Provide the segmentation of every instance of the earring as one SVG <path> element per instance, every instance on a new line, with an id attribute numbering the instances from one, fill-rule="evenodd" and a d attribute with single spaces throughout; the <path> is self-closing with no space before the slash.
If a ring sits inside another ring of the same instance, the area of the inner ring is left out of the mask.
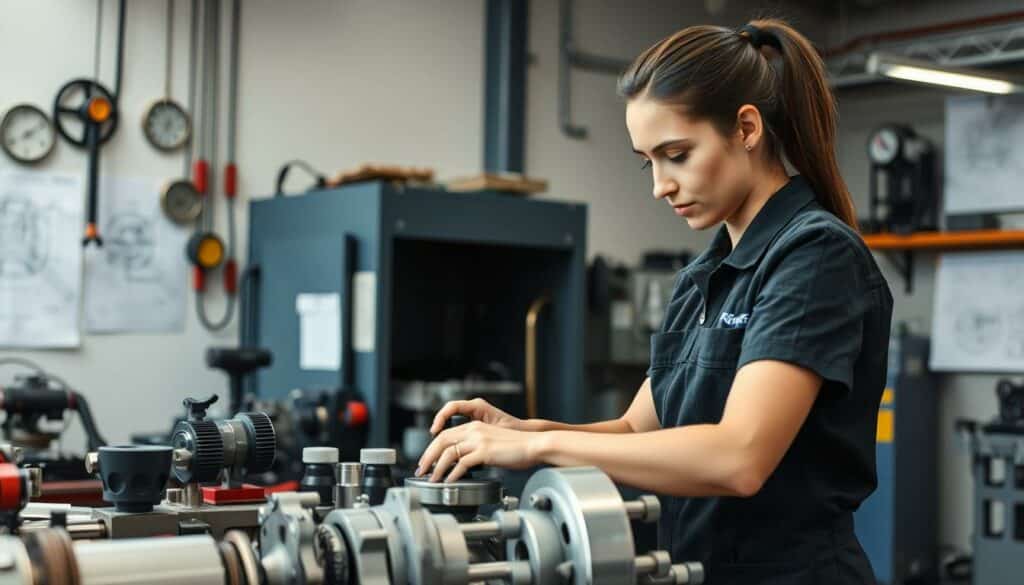
<path id="1" fill-rule="evenodd" d="M 749 151 L 753 148 L 752 147 L 750 144 L 746 144 L 745 147 L 746 150 Z"/>

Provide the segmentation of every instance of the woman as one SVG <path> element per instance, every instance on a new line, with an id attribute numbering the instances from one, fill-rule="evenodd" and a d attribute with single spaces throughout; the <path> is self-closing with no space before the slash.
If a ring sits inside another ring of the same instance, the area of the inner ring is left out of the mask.
<path id="1" fill-rule="evenodd" d="M 871 568 L 854 534 L 852 513 L 875 488 L 874 434 L 879 401 L 884 386 L 892 302 L 890 291 L 858 233 L 853 205 L 835 158 L 836 111 L 822 62 L 807 39 L 780 20 L 758 20 L 738 30 L 709 26 L 690 26 L 640 54 L 620 80 L 620 92 L 627 98 L 626 121 L 634 150 L 653 175 L 654 197 L 665 202 L 695 230 L 721 225 L 707 250 L 679 274 L 661 331 L 653 336 L 649 374 L 622 418 L 586 425 L 517 419 L 480 400 L 448 403 L 437 415 L 432 431 L 438 433 L 449 416 L 460 412 L 475 422 L 439 433 L 422 456 L 417 473 L 452 481 L 478 463 L 522 469 L 536 464 L 598 466 L 618 482 L 658 493 L 664 498 L 659 538 L 675 561 L 703 560 L 711 583 L 826 583 L 832 585 L 874 583 Z M 800 174 L 787 176 L 786 161 Z"/>

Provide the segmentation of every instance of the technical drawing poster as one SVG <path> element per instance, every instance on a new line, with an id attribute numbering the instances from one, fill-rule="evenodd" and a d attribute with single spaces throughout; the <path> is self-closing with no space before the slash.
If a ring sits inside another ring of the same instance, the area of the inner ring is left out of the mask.
<path id="1" fill-rule="evenodd" d="M 936 280 L 930 365 L 933 370 L 1024 373 L 1024 294 L 1024 251 L 1000 251 L 993 252 L 944 254 L 940 259 Z"/>
<path id="2" fill-rule="evenodd" d="M 130 332 L 135 333 L 157 333 L 180 332 L 184 329 L 187 287 L 185 249 L 187 231 L 166 219 L 159 207 L 159 180 L 106 175 L 100 181 L 99 232 L 104 244 L 102 248 L 90 247 L 85 256 L 85 282 L 84 311 L 86 331 L 92 333 Z"/>
<path id="3" fill-rule="evenodd" d="M 1024 96 L 967 96 L 948 99 L 946 104 L 944 196 L 946 213 L 1001 212 L 1024 209 L 1024 199 L 1020 187 L 1020 178 L 1024 172 L 1024 102 Z"/>
<path id="4" fill-rule="evenodd" d="M 80 176 L 51 173 L 2 170 L 0 174 L 0 348 L 76 348 L 80 342 L 78 327 L 81 284 L 83 217 L 83 184 Z"/>

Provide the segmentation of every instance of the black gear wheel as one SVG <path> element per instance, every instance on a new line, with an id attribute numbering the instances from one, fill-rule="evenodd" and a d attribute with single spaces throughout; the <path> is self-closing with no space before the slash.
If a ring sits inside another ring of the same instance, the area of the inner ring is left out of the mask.
<path id="1" fill-rule="evenodd" d="M 349 564 L 348 549 L 340 530 L 331 524 L 321 524 L 317 529 L 315 535 L 315 550 L 317 558 L 323 568 L 324 585 L 349 585 Z"/>
<path id="2" fill-rule="evenodd" d="M 242 420 L 247 433 L 250 445 L 250 458 L 246 466 L 246 473 L 262 473 L 270 470 L 275 462 L 277 447 L 276 432 L 268 415 L 257 412 L 241 413 L 237 417 Z"/>
<path id="3" fill-rule="evenodd" d="M 223 439 L 216 423 L 212 421 L 183 421 L 176 426 L 172 439 L 175 448 L 186 448 L 192 452 L 192 458 L 187 468 L 174 467 L 175 476 L 181 483 L 204 483 L 216 481 L 224 465 L 224 448 Z"/>

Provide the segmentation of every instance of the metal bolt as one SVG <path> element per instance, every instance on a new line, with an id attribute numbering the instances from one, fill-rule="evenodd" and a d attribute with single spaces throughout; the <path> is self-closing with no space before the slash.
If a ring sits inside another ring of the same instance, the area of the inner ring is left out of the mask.
<path id="1" fill-rule="evenodd" d="M 86 470 L 88 474 L 93 475 L 99 472 L 99 461 L 97 452 L 89 452 L 85 457 L 84 461 Z"/>
<path id="2" fill-rule="evenodd" d="M 192 454 L 189 450 L 181 448 L 173 450 L 173 462 L 176 468 L 187 468 L 191 462 Z"/>
<path id="3" fill-rule="evenodd" d="M 36 467 L 31 467 L 26 469 L 29 475 L 30 493 L 30 498 L 38 498 L 42 495 L 43 473 L 42 468 Z"/>
<path id="4" fill-rule="evenodd" d="M 562 581 L 566 583 L 571 582 L 574 576 L 574 567 L 571 561 L 565 561 L 556 566 L 556 571 Z"/>
<path id="5" fill-rule="evenodd" d="M 511 511 L 517 509 L 519 506 L 519 498 L 512 496 L 506 496 L 502 498 L 502 508 L 507 511 Z"/>
<path id="6" fill-rule="evenodd" d="M 532 494 L 529 499 L 530 506 L 538 510 L 545 511 L 550 511 L 552 507 L 551 499 L 546 496 L 538 494 Z"/>

